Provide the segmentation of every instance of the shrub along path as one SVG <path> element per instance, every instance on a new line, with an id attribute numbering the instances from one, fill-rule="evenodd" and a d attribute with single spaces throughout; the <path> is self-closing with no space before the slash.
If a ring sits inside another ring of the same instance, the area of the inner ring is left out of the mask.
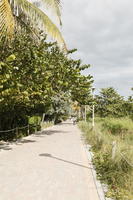
<path id="1" fill-rule="evenodd" d="M 7 149 L 0 149 L 0 199 L 3 200 L 99 200 L 96 187 L 93 178 L 91 169 L 92 167 L 91 163 L 88 163 L 87 156 L 84 147 L 80 138 L 80 132 L 78 128 L 70 123 L 67 122 L 60 125 L 54 126 L 43 131 L 39 133 L 29 136 L 25 138 L 19 142 L 10 144 Z"/>

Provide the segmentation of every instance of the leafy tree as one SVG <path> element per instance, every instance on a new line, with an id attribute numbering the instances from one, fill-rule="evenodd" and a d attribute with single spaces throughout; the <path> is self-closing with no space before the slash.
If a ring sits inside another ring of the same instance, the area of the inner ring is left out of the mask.
<path id="1" fill-rule="evenodd" d="M 55 123 L 61 122 L 63 118 L 68 116 L 69 114 L 70 101 L 69 100 L 69 95 L 68 95 L 64 93 L 60 93 L 55 96 L 51 98 L 52 102 L 51 100 L 50 108 L 46 114 L 53 119 Z"/>
<path id="2" fill-rule="evenodd" d="M 132 95 L 128 97 L 127 101 L 126 101 L 124 106 L 126 114 L 126 115 L 130 116 L 130 117 L 133 121 L 133 95 Z M 130 89 L 133 91 L 133 88 Z"/>
<path id="3" fill-rule="evenodd" d="M 15 39 L 8 45 L 10 46 L 3 47 L 2 42 L 0 45 L 1 52 L 0 57 L 0 78 L 1 82 L 0 87 L 1 96 L 0 97 L 0 129 L 4 130 L 27 124 L 28 116 L 32 116 L 36 114 L 42 115 L 42 113 L 47 113 L 48 117 L 56 120 L 61 119 L 61 116 L 68 112 L 67 108 L 69 104 L 69 100 L 76 101 L 84 104 L 84 102 L 89 101 L 90 94 L 89 91 L 91 86 L 92 80 L 92 76 L 84 76 L 80 73 L 83 69 L 88 67 L 90 65 L 82 66 L 80 61 L 74 60 L 64 53 L 57 47 L 56 43 L 47 43 L 46 38 L 40 39 L 39 43 L 33 40 L 29 35 L 25 34 L 19 34 L 21 35 L 16 35 Z M 71 51 L 67 53 L 71 54 Z"/>
<path id="4" fill-rule="evenodd" d="M 124 116 L 125 112 L 124 113 L 124 109 L 123 107 L 125 102 L 123 97 L 119 95 L 115 89 L 111 87 L 107 88 L 105 88 L 101 90 L 100 95 L 97 95 L 96 98 L 96 113 L 102 117 L 108 117 L 106 116 L 113 117 L 120 117 Z"/>

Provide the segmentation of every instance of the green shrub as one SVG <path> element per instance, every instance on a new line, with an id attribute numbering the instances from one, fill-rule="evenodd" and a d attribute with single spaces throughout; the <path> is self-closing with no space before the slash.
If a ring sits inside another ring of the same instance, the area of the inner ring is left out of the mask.
<path id="1" fill-rule="evenodd" d="M 29 118 L 30 131 L 30 134 L 36 131 L 40 131 L 41 129 L 41 117 L 36 115 Z"/>
<path id="2" fill-rule="evenodd" d="M 33 116 L 29 118 L 29 124 L 39 125 L 41 122 L 41 117 L 39 116 Z"/>

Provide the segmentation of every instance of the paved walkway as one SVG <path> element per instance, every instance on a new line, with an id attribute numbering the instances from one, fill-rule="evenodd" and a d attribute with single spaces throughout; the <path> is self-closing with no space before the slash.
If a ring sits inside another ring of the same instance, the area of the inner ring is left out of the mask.
<path id="1" fill-rule="evenodd" d="M 91 163 L 88 162 L 87 156 L 83 145 L 81 140 L 81 136 L 80 132 L 77 127 L 69 123 L 63 123 L 63 124 L 51 127 L 42 132 L 25 138 L 21 141 L 15 144 L 7 145 L 0 145 L 0 200 L 99 200 L 95 184 L 92 176 Z"/>

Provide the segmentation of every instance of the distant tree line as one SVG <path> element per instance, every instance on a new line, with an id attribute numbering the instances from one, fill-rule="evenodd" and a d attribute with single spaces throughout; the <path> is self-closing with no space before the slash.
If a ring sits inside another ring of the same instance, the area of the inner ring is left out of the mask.
<path id="1" fill-rule="evenodd" d="M 113 87 L 108 87 L 110 88 L 105 88 L 101 89 L 101 90 L 100 94 L 95 96 L 95 110 L 97 115 L 101 117 L 117 117 L 115 118 L 123 117 L 127 116 L 133 119 L 133 96 L 130 96 L 126 99 L 117 92 Z M 133 91 L 133 87 L 131 90 Z"/>

